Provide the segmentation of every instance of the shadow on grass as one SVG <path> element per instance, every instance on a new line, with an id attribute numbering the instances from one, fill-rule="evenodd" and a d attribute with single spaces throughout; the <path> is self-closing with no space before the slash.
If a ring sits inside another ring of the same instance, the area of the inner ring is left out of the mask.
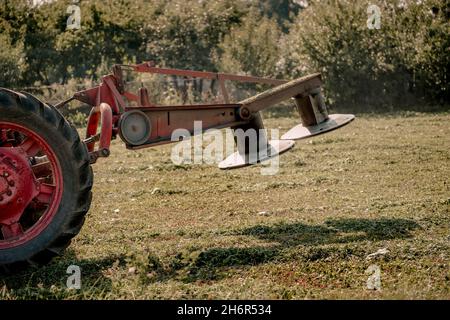
<path id="1" fill-rule="evenodd" d="M 92 259 L 77 259 L 73 251 L 69 249 L 65 252 L 64 256 L 54 260 L 51 264 L 45 266 L 35 267 L 30 267 L 21 271 L 6 273 L 0 273 L 0 288 L 5 285 L 8 290 L 12 291 L 15 298 L 19 298 L 23 297 L 27 299 L 33 298 L 42 299 L 57 299 L 71 297 L 83 297 L 83 292 L 87 292 L 90 296 L 94 293 L 106 293 L 111 291 L 112 285 L 111 280 L 104 276 L 103 272 L 115 264 L 125 265 L 125 256 L 112 256 L 104 258 Z M 82 286 L 80 291 L 72 291 L 67 289 L 66 280 L 72 275 L 67 273 L 67 268 L 72 265 L 80 266 L 81 272 L 81 282 Z"/>
<path id="2" fill-rule="evenodd" d="M 411 237 L 410 231 L 419 228 L 418 224 L 412 220 L 383 218 L 381 219 L 346 219 L 330 220 L 326 221 L 324 225 L 308 225 L 300 223 L 290 224 L 281 224 L 274 226 L 257 226 L 249 228 L 237 232 L 234 234 L 253 236 L 264 240 L 277 242 L 284 246 L 311 245 L 317 245 L 335 243 L 344 243 L 367 240 L 376 241 Z"/>
<path id="3" fill-rule="evenodd" d="M 321 225 L 309 225 L 300 223 L 288 224 L 281 224 L 273 226 L 264 226 L 260 225 L 235 232 L 232 235 L 239 235 L 252 236 L 275 244 L 265 247 L 235 248 L 215 248 L 200 252 L 196 258 L 190 263 L 186 281 L 209 280 L 216 280 L 223 276 L 220 272 L 222 268 L 233 267 L 252 266 L 279 260 L 286 259 L 285 254 L 286 249 L 302 245 L 308 249 L 303 257 L 296 257 L 307 261 L 322 259 L 334 254 L 343 259 L 354 253 L 355 249 L 344 248 L 343 251 L 338 248 L 331 249 L 317 248 L 317 246 L 329 244 L 341 244 L 365 241 L 376 241 L 407 238 L 411 237 L 411 231 L 421 227 L 413 220 L 381 218 L 383 219 L 342 219 L 330 220 Z"/>
<path id="4" fill-rule="evenodd" d="M 5 285 L 9 290 L 13 290 L 14 298 L 45 298 L 49 299 L 103 297 L 112 289 L 111 279 L 104 276 L 104 272 L 113 266 L 124 268 L 129 264 L 136 267 L 136 272 L 142 285 L 173 280 L 188 282 L 218 280 L 227 276 L 227 269 L 253 266 L 276 261 L 291 261 L 295 259 L 302 261 L 316 261 L 332 257 L 345 260 L 352 255 L 365 256 L 366 252 L 358 247 L 341 246 L 323 247 L 323 245 L 354 243 L 365 241 L 376 241 L 407 238 L 411 237 L 411 231 L 421 227 L 413 220 L 381 218 L 383 219 L 341 219 L 329 220 L 321 225 L 310 225 L 301 223 L 281 224 L 270 226 L 259 225 L 229 233 L 233 236 L 244 236 L 253 237 L 269 242 L 267 246 L 216 248 L 204 250 L 191 250 L 181 252 L 171 259 L 168 265 L 161 262 L 158 257 L 150 252 L 140 252 L 135 257 L 111 256 L 106 258 L 78 260 L 72 251 L 68 250 L 63 257 L 44 267 L 28 269 L 20 273 L 9 276 L 0 274 L 0 288 Z M 67 269 L 71 265 L 78 265 L 82 271 L 82 291 L 74 293 L 66 289 Z M 51 286 L 58 286 L 60 290 L 52 291 Z M 287 249 L 301 247 L 297 250 L 291 251 Z"/>

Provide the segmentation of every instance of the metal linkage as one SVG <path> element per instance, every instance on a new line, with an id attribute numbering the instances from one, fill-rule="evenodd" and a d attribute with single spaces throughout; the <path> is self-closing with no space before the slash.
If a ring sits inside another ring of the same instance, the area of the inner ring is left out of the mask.
<path id="1" fill-rule="evenodd" d="M 86 135 L 86 140 L 88 141 L 87 146 L 91 159 L 91 163 L 95 163 L 99 157 L 108 157 L 110 154 L 110 150 L 109 150 L 112 137 L 112 133 L 113 119 L 111 107 L 106 103 L 101 103 L 99 106 L 92 109 L 88 119 L 88 123 Z M 99 148 L 95 151 L 95 143 L 97 139 L 97 132 L 100 119 L 101 119 L 101 130 L 100 134 L 98 138 L 99 144 Z"/>

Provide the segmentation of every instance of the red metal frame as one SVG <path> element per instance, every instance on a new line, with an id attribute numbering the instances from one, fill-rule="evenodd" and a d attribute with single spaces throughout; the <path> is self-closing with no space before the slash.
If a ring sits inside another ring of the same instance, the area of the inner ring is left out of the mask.
<path id="1" fill-rule="evenodd" d="M 123 139 L 129 149 L 138 149 L 172 142 L 171 135 L 174 130 L 182 128 L 194 134 L 194 121 L 201 121 L 203 131 L 213 128 L 239 127 L 246 124 L 260 111 L 277 103 L 319 89 L 322 83 L 320 74 L 314 74 L 292 81 L 228 74 L 186 70 L 161 68 L 155 67 L 153 63 L 147 62 L 142 64 L 132 65 L 115 65 L 112 74 L 103 77 L 101 84 L 91 89 L 78 92 L 70 99 L 58 105 L 63 105 L 74 99 L 78 100 L 92 106 L 92 111 L 89 117 L 86 137 L 85 141 L 88 147 L 93 164 L 99 157 L 109 157 L 109 150 L 110 140 L 116 137 L 120 130 L 120 121 L 124 113 L 133 110 L 140 110 L 148 120 L 151 129 L 148 140 L 144 143 L 136 145 L 131 144 Z M 138 93 L 126 92 L 123 77 L 124 71 L 206 79 L 218 81 L 223 101 L 222 103 L 189 105 L 171 105 L 165 106 L 152 104 L 146 88 L 141 88 Z M 252 83 L 269 84 L 277 87 L 254 97 L 238 103 L 231 103 L 225 84 L 226 81 L 235 81 Z M 101 133 L 97 135 L 97 128 L 101 117 L 102 121 Z M 94 148 L 96 141 L 100 141 L 98 149 Z M 137 106 L 131 106 L 127 103 L 133 103 Z"/>
<path id="2" fill-rule="evenodd" d="M 99 142 L 99 146 L 98 150 L 95 150 L 95 143 L 97 139 L 91 139 L 93 140 L 86 143 L 88 150 L 91 155 L 91 161 L 94 162 L 96 161 L 98 157 L 105 157 L 109 155 L 109 149 L 112 137 L 113 127 L 113 112 L 111 106 L 106 103 L 101 102 L 98 107 L 94 107 L 91 111 L 88 120 L 87 128 L 86 133 L 86 139 L 97 136 L 97 132 L 100 119 L 101 119 L 101 131 L 98 137 Z"/>
<path id="3" fill-rule="evenodd" d="M 151 62 L 135 65 L 117 65 L 113 67 L 113 74 L 102 77 L 102 83 L 97 87 L 79 92 L 74 95 L 74 99 L 84 102 L 92 106 L 98 105 L 101 103 L 108 103 L 111 107 L 114 114 L 118 114 L 126 108 L 126 103 L 124 97 L 139 104 L 143 107 L 154 107 L 153 104 L 142 103 L 139 94 L 124 91 L 124 84 L 122 78 L 122 71 L 127 70 L 142 73 L 168 75 L 215 80 L 219 82 L 223 99 L 223 104 L 230 104 L 229 97 L 224 81 L 233 81 L 274 85 L 286 84 L 287 80 L 282 80 L 266 78 L 228 74 L 207 72 L 153 67 Z"/>
<path id="4" fill-rule="evenodd" d="M 281 85 L 288 81 L 273 79 L 218 73 L 162 68 L 157 68 L 150 62 L 137 65 L 115 65 L 112 74 L 103 77 L 100 85 L 90 89 L 78 92 L 69 100 L 65 101 L 61 105 L 75 99 L 92 106 L 93 108 L 89 117 L 87 131 L 85 140 L 93 163 L 100 157 L 105 157 L 109 155 L 110 140 L 118 134 L 119 122 L 123 113 L 130 110 L 140 110 L 150 116 L 154 130 L 148 143 L 140 146 L 127 146 L 128 148 L 135 149 L 169 143 L 171 134 L 175 129 L 184 128 L 193 132 L 193 121 L 202 121 L 204 130 L 212 128 L 220 128 L 237 126 L 245 123 L 249 119 L 244 118 L 241 110 L 241 104 L 231 103 L 224 81 L 234 81 L 275 85 Z M 141 88 L 137 94 L 124 90 L 125 86 L 122 78 L 124 70 L 142 73 L 147 73 L 214 80 L 218 81 L 224 103 L 190 105 L 160 106 L 151 103 L 146 88 Z M 126 100 L 136 103 L 138 107 L 128 107 Z M 101 133 L 97 134 L 100 117 L 102 121 Z M 99 140 L 99 147 L 95 150 L 95 144 Z"/>

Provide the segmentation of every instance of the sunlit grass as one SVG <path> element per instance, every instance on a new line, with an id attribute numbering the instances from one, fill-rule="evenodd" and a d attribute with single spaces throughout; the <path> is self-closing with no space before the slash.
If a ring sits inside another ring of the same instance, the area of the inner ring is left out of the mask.
<path id="1" fill-rule="evenodd" d="M 65 255 L 46 267 L 30 270 L 14 276 L 0 276 L 0 299 L 66 298 L 71 299 L 156 299 L 192 298 L 207 299 L 272 298 L 276 299 L 335 298 L 378 299 L 389 298 L 413 299 L 428 298 L 448 299 L 450 295 L 450 127 L 448 114 L 409 114 L 405 116 L 374 117 L 362 116 L 349 126 L 325 135 L 299 142 L 291 152 L 282 155 L 280 173 L 275 176 L 261 176 L 259 166 L 233 171 L 221 171 L 214 166 L 186 165 L 181 168 L 170 163 L 170 146 L 133 152 L 125 149 L 119 141 L 114 141 L 111 158 L 101 160 L 94 166 L 95 174 L 94 201 L 85 225 Z M 66 269 L 71 263 L 82 267 L 82 290 L 66 290 Z M 382 291 L 366 290 L 366 269 L 373 264 L 380 265 Z M 279 118 L 266 120 L 266 128 L 280 128 L 283 133 L 295 124 L 296 119 Z M 368 261 L 366 256 L 386 247 L 389 253 Z"/>

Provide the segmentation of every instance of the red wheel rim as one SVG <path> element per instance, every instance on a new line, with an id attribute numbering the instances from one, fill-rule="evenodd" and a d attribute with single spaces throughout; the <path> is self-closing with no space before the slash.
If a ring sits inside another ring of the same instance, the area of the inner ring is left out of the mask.
<path id="1" fill-rule="evenodd" d="M 0 121 L 0 249 L 7 249 L 16 247 L 30 241 L 43 232 L 50 223 L 56 214 L 61 202 L 63 186 L 63 179 L 61 166 L 53 150 L 41 136 L 28 128 L 14 123 Z"/>

